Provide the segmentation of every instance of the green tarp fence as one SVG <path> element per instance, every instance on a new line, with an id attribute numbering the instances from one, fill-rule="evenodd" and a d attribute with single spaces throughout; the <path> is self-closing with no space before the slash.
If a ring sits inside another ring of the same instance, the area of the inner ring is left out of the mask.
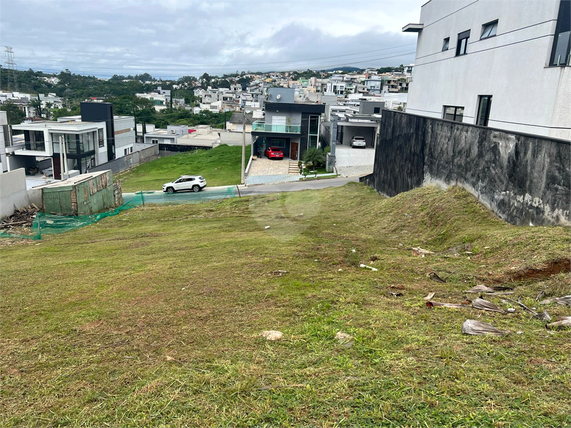
<path id="1" fill-rule="evenodd" d="M 112 210 L 105 212 L 91 215 L 79 216 L 65 216 L 49 214 L 38 212 L 35 218 L 29 234 L 12 234 L 0 231 L 0 238 L 14 238 L 39 240 L 45 234 L 58 234 L 81 228 L 95 223 L 107 217 L 116 215 L 123 211 L 146 204 L 185 204 L 198 203 L 217 199 L 232 198 L 238 195 L 236 187 L 231 187 L 214 189 L 197 193 L 183 193 L 167 194 L 160 192 L 139 192 L 131 194 L 124 194 L 124 204 Z"/>

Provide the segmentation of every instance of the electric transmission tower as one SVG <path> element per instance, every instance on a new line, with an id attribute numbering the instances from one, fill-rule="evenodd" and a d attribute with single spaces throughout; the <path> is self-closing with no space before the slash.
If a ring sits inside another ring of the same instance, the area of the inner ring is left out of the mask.
<path id="1" fill-rule="evenodd" d="M 5 63 L 6 67 L 6 72 L 7 90 L 10 85 L 10 76 L 12 79 L 13 87 L 13 91 L 17 91 L 17 82 L 16 67 L 16 63 L 14 60 L 14 56 L 13 47 L 5 46 L 6 50 L 5 51 L 6 59 Z"/>

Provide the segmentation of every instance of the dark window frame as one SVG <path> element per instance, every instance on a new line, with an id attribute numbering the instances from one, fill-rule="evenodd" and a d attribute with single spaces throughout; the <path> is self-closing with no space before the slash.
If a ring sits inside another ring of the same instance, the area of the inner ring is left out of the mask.
<path id="1" fill-rule="evenodd" d="M 483 126 L 488 126 L 491 108 L 492 99 L 492 95 L 478 95 L 478 107 L 476 119 L 476 125 Z M 486 102 L 484 105 L 484 100 Z"/>
<path id="2" fill-rule="evenodd" d="M 443 119 L 445 120 L 449 120 L 457 122 L 463 122 L 463 119 L 465 107 L 464 106 L 460 106 L 444 105 L 443 108 Z M 454 113 L 452 114 L 452 118 L 448 118 L 446 117 L 447 113 L 447 109 L 448 109 L 450 108 L 454 109 Z M 460 112 L 461 109 L 461 114 Z"/>
<path id="3" fill-rule="evenodd" d="M 558 13 L 557 22 L 549 64 L 551 66 L 570 66 L 571 48 L 571 2 L 568 0 L 561 0 Z M 564 57 L 561 59 L 561 51 L 563 51 Z M 564 43 L 567 43 L 566 50 Z"/>
<path id="4" fill-rule="evenodd" d="M 486 39 L 497 36 L 497 29 L 499 20 L 497 19 L 493 21 L 491 21 L 482 25 L 482 28 L 480 40 Z"/>
<path id="5" fill-rule="evenodd" d="M 450 37 L 447 37 L 443 39 L 443 43 L 441 51 L 445 51 L 449 50 Z"/>
<path id="6" fill-rule="evenodd" d="M 466 31 L 459 33 L 458 36 L 456 50 L 456 56 L 462 56 L 467 54 L 467 48 L 471 30 L 466 30 Z"/>

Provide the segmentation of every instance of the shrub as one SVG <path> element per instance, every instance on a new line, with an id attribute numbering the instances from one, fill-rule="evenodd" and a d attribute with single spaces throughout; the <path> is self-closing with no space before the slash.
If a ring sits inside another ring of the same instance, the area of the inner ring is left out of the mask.
<path id="1" fill-rule="evenodd" d="M 305 164 L 311 163 L 315 167 L 325 166 L 325 158 L 324 154 L 322 150 L 318 148 L 310 148 L 306 150 L 303 156 L 303 160 Z"/>

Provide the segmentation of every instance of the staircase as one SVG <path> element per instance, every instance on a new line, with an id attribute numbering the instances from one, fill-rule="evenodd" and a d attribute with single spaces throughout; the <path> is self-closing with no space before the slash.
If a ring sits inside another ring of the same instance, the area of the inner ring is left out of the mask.
<path id="1" fill-rule="evenodd" d="M 291 161 L 290 159 L 288 173 L 290 174 L 294 174 L 298 175 L 299 173 L 298 162 L 296 161 Z"/>

